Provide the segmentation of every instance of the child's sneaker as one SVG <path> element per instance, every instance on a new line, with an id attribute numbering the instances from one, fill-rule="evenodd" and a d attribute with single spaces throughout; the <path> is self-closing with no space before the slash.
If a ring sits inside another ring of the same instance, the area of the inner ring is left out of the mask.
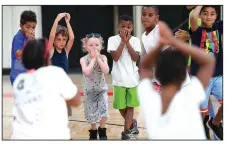
<path id="1" fill-rule="evenodd" d="M 132 134 L 130 130 L 129 129 L 126 133 L 124 132 L 121 133 L 121 139 L 124 140 L 132 139 L 136 139 L 134 135 Z"/>
<path id="2" fill-rule="evenodd" d="M 133 124 L 133 128 L 130 128 L 131 133 L 135 135 L 138 135 L 139 133 L 137 122 L 137 120 L 135 119 L 133 119 L 133 123 L 131 124 Z"/>
<path id="3" fill-rule="evenodd" d="M 213 118 L 211 118 L 207 123 L 208 128 L 212 130 L 217 138 L 217 139 L 222 140 L 223 140 L 223 128 L 221 122 L 218 126 L 213 124 L 212 122 Z"/>
<path id="4" fill-rule="evenodd" d="M 101 140 L 107 140 L 106 129 L 107 128 L 100 128 L 99 126 L 98 131 L 100 141 Z"/>
<path id="5" fill-rule="evenodd" d="M 89 140 L 97 140 L 97 130 L 93 130 L 91 129 L 89 130 L 90 134 L 89 137 L 90 135 Z"/>

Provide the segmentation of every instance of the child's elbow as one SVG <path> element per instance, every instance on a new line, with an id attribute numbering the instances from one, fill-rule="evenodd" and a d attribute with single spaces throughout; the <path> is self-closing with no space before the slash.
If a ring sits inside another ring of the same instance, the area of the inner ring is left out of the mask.
<path id="1" fill-rule="evenodd" d="M 214 56 L 211 56 L 210 59 L 209 64 L 210 62 L 210 66 L 211 65 L 214 67 L 216 63 L 216 60 Z"/>
<path id="2" fill-rule="evenodd" d="M 133 61 L 136 62 L 138 61 L 139 57 L 139 55 L 138 55 L 134 57 Z"/>
<path id="3" fill-rule="evenodd" d="M 113 59 L 116 63 L 117 62 L 119 58 L 115 57 L 113 57 Z"/>
<path id="4" fill-rule="evenodd" d="M 84 72 L 85 76 L 90 77 L 91 76 L 91 72 L 89 71 L 84 71 L 83 74 Z"/>
<path id="5" fill-rule="evenodd" d="M 74 41 L 75 38 L 74 35 L 70 35 L 69 40 L 70 41 Z"/>
<path id="6" fill-rule="evenodd" d="M 49 38 L 49 42 L 51 39 L 55 39 L 55 34 L 50 34 Z"/>
<path id="7" fill-rule="evenodd" d="M 109 68 L 103 73 L 106 75 L 110 74 L 109 73 Z"/>
<path id="8" fill-rule="evenodd" d="M 199 16 L 197 14 L 193 13 L 190 17 L 190 21 L 196 21 L 197 20 Z"/>
<path id="9" fill-rule="evenodd" d="M 85 76 L 90 77 L 91 75 L 92 74 L 88 72 L 84 72 Z"/>

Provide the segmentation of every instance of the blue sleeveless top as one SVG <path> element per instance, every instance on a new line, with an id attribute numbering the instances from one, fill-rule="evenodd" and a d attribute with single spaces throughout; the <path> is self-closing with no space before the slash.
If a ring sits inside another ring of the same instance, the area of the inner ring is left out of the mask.
<path id="1" fill-rule="evenodd" d="M 52 62 L 52 66 L 53 65 L 63 68 L 66 73 L 68 73 L 68 60 L 67 55 L 65 49 L 66 48 L 63 48 L 61 53 L 60 53 L 55 49 L 57 48 L 54 48 L 54 52 L 52 58 L 51 57 Z"/>

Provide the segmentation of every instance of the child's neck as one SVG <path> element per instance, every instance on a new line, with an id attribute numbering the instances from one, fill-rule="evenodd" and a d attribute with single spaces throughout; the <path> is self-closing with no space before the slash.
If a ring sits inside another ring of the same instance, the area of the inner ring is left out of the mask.
<path id="1" fill-rule="evenodd" d="M 57 51 L 57 52 L 61 53 L 62 51 L 62 49 L 55 47 Z"/>
<path id="2" fill-rule="evenodd" d="M 147 36 L 153 29 L 154 29 L 156 25 L 149 27 L 145 29 L 146 33 Z"/>
<path id="3" fill-rule="evenodd" d="M 214 25 L 207 26 L 209 25 L 202 24 L 202 27 L 207 28 L 212 28 L 213 26 Z"/>
<path id="4" fill-rule="evenodd" d="M 162 86 L 161 96 L 162 104 L 162 114 L 165 114 L 166 113 L 169 106 L 176 93 L 180 88 L 181 87 L 177 87 L 179 86 L 172 84 L 170 84 L 166 86 Z"/>

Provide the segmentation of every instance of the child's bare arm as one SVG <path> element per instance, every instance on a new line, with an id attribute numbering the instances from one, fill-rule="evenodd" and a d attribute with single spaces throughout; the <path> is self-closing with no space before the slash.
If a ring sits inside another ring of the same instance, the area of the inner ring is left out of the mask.
<path id="1" fill-rule="evenodd" d="M 199 27 L 197 21 L 199 17 L 200 12 L 203 6 L 197 6 L 193 11 L 191 15 L 190 16 L 190 20 L 191 28 L 192 32 L 196 31 L 198 28 Z"/>
<path id="2" fill-rule="evenodd" d="M 101 69 L 104 74 L 109 74 L 109 68 L 107 60 L 107 57 L 105 55 L 101 55 L 101 57 L 97 57 L 97 61 Z"/>
<path id="3" fill-rule="evenodd" d="M 53 45 L 55 37 L 57 26 L 59 21 L 64 17 L 65 17 L 66 13 L 62 13 L 58 14 L 58 15 L 55 20 L 52 27 L 49 37 L 49 41 L 48 45 L 50 56 L 51 57 L 52 57 L 54 50 Z"/>
<path id="4" fill-rule="evenodd" d="M 68 105 L 75 106 L 76 107 L 80 106 L 81 102 L 80 100 L 81 100 L 79 92 L 71 99 L 66 101 Z"/>
<path id="5" fill-rule="evenodd" d="M 115 51 L 111 51 L 111 55 L 114 61 L 118 61 L 122 53 L 125 43 L 123 42 L 121 42 L 117 50 Z"/>
<path id="6" fill-rule="evenodd" d="M 15 54 L 17 60 L 21 60 L 22 54 L 22 50 L 17 50 L 16 49 Z"/>
<path id="7" fill-rule="evenodd" d="M 66 13 L 65 19 L 67 27 L 69 34 L 69 39 L 65 49 L 67 53 L 67 55 L 68 55 L 73 45 L 74 39 L 74 34 L 72 28 L 70 24 L 70 18 L 71 18 L 69 13 Z"/>
<path id="8" fill-rule="evenodd" d="M 83 56 L 80 60 L 80 63 L 82 68 L 82 72 L 87 76 L 91 76 L 92 71 L 96 61 L 97 57 L 97 56 L 94 49 L 92 49 L 91 52 L 91 58 L 92 58 L 89 64 L 87 65 L 85 58 Z"/>
<path id="9" fill-rule="evenodd" d="M 96 61 L 96 59 L 92 59 L 89 64 L 88 66 L 86 63 L 86 61 L 83 57 L 82 59 L 81 57 L 80 62 L 82 68 L 82 72 L 87 76 L 90 76 L 92 72 L 93 67 Z"/>
<path id="10" fill-rule="evenodd" d="M 129 42 L 127 42 L 126 45 L 128 49 L 128 51 L 130 55 L 132 60 L 136 62 L 137 60 L 138 62 L 139 57 L 139 53 L 134 50 Z"/>
<path id="11" fill-rule="evenodd" d="M 184 41 L 186 41 L 190 39 L 191 39 L 191 37 L 189 33 L 190 32 L 188 32 L 184 30 L 180 29 L 175 33 L 175 37 Z"/>
<path id="12" fill-rule="evenodd" d="M 153 72 L 152 68 L 154 67 L 155 61 L 156 58 L 158 54 L 161 50 L 161 48 L 164 46 L 159 44 L 155 47 L 156 48 L 151 49 L 150 53 L 146 55 L 145 56 L 140 64 L 139 68 L 140 72 L 140 79 L 148 78 L 152 78 L 153 76 Z"/>
<path id="13" fill-rule="evenodd" d="M 187 55 L 188 54 L 190 54 L 193 59 L 197 61 L 200 66 L 199 70 L 197 74 L 198 79 L 200 80 L 204 87 L 205 89 L 208 85 L 209 80 L 212 76 L 214 71 L 215 61 L 214 57 L 211 56 L 207 54 L 203 51 L 199 49 L 200 48 L 194 46 L 190 46 L 190 45 L 182 41 L 176 39 L 174 40 L 172 45 Z"/>

